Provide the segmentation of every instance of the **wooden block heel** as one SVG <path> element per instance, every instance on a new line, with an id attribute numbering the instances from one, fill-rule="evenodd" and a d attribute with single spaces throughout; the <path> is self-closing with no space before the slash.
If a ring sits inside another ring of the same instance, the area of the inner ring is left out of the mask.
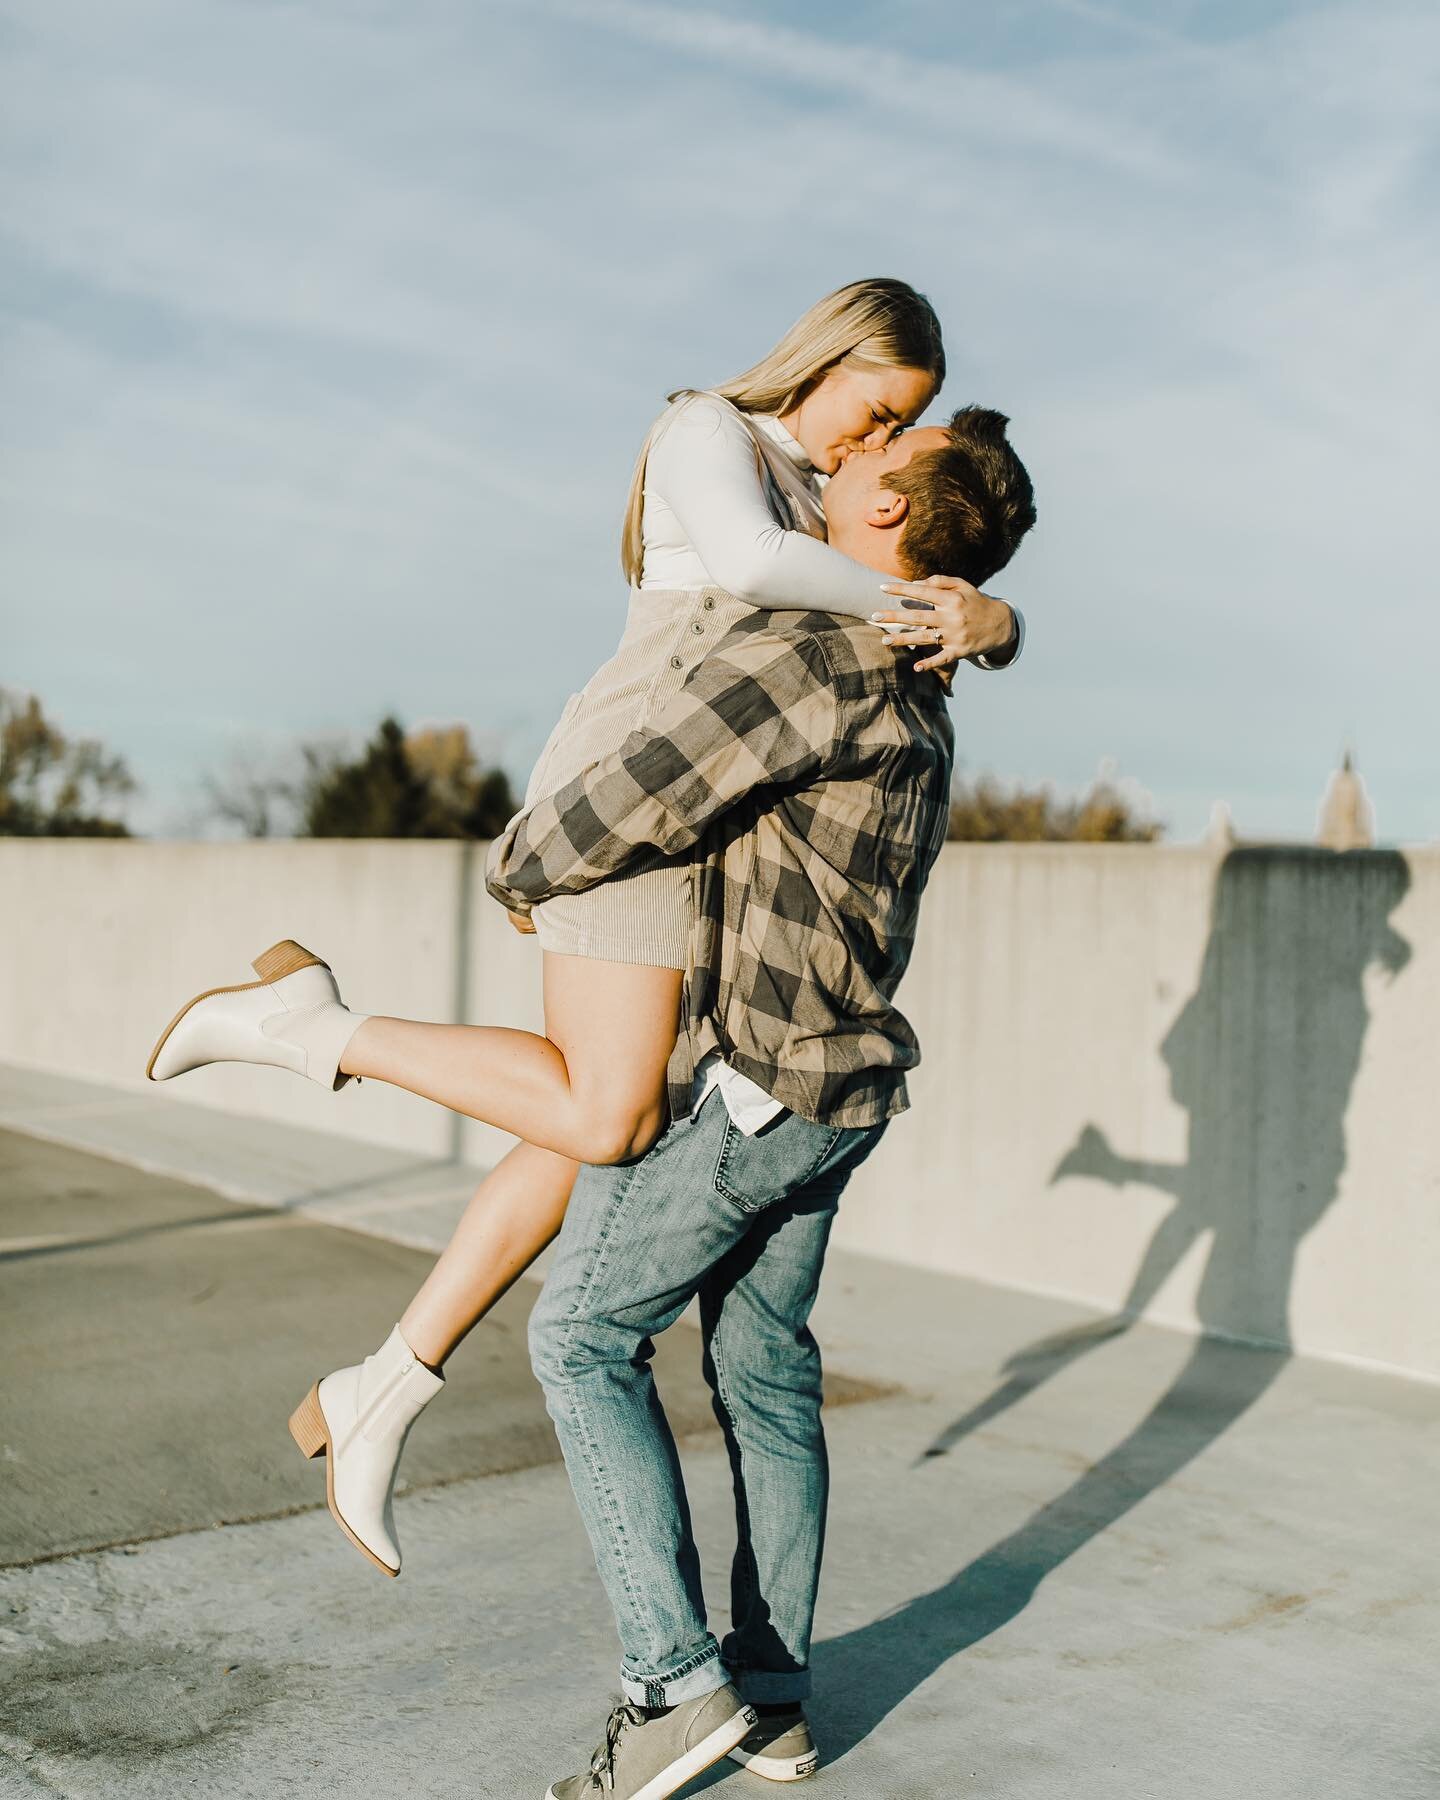
<path id="1" fill-rule="evenodd" d="M 328 1442 L 328 1431 L 319 1400 L 317 1382 L 290 1416 L 288 1429 L 304 1456 L 313 1459 L 326 1453 Z"/>
<path id="2" fill-rule="evenodd" d="M 273 945 L 253 961 L 251 966 L 263 982 L 269 983 L 309 966 L 329 967 L 322 960 L 293 940 L 285 939 Z"/>

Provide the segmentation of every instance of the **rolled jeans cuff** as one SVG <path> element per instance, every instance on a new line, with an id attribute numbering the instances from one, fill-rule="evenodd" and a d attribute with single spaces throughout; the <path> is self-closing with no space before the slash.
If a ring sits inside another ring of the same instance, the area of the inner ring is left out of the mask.
<path id="1" fill-rule="evenodd" d="M 729 1683 L 730 1675 L 717 1650 L 711 1650 L 667 1674 L 650 1677 L 639 1677 L 622 1668 L 621 1683 L 625 1696 L 632 1703 L 643 1707 L 675 1706 L 717 1691 Z"/>

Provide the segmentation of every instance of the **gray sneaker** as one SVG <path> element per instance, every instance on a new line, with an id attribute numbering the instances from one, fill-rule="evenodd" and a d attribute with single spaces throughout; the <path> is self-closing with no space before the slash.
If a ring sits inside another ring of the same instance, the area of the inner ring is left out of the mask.
<path id="1" fill-rule="evenodd" d="M 762 1716 L 741 1743 L 729 1752 L 730 1758 L 770 1781 L 791 1781 L 803 1779 L 816 1773 L 819 1767 L 819 1759 L 804 1711 L 797 1706 L 786 1713 Z"/>
<path id="2" fill-rule="evenodd" d="M 604 1742 L 596 1751 L 588 1773 L 560 1780 L 550 1787 L 545 1800 L 593 1800 L 600 1795 L 616 1800 L 665 1800 L 730 1751 L 757 1725 L 757 1716 L 730 1684 L 716 1691 L 678 1706 L 652 1721 L 639 1707 L 624 1702 L 611 1713 Z"/>

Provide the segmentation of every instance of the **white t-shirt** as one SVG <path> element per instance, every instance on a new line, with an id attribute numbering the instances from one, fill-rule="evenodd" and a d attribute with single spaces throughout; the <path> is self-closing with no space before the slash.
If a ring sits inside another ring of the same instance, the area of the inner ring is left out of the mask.
<path id="1" fill-rule="evenodd" d="M 745 1136 L 753 1136 L 767 1123 L 785 1110 L 783 1104 L 776 1100 L 751 1079 L 725 1062 L 716 1049 L 704 1056 L 694 1072 L 690 1098 L 690 1118 L 696 1117 L 706 1098 L 718 1085 L 724 1104 L 732 1122 Z"/>

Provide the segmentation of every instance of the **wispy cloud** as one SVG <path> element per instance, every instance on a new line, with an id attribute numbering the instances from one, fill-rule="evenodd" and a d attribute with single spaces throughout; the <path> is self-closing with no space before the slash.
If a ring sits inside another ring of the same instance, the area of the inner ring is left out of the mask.
<path id="1" fill-rule="evenodd" d="M 963 119 L 966 131 L 980 137 L 999 132 L 1008 146 L 1030 150 L 1057 151 L 1153 181 L 1177 172 L 1162 137 L 1133 128 L 1100 108 L 1075 105 L 1048 95 L 1041 86 L 994 71 L 977 71 L 943 55 L 906 54 L 884 43 L 835 44 L 821 27 L 808 30 L 694 7 L 654 4 L 646 0 L 535 0 L 536 8 L 586 25 L 619 31 L 650 48 L 665 46 L 713 67 L 718 63 L 766 84 L 782 82 L 859 102 L 862 110 L 855 123 L 857 137 L 929 124 L 954 128 Z"/>
<path id="2" fill-rule="evenodd" d="M 1440 646 L 1428 572 L 1440 259 L 1432 200 L 1440 20 L 1406 2 L 1207 12 L 1066 0 L 1010 10 L 911 3 L 890 13 L 538 0 L 529 6 L 336 0 L 245 6 L 224 0 L 30 0 L 9 6 L 0 244 L 6 271 L 0 601 L 6 611 L 7 680 L 32 683 L 73 723 L 136 755 L 160 824 L 197 763 L 221 760 L 230 736 L 365 727 L 387 706 L 501 732 L 520 775 L 564 696 L 613 645 L 625 605 L 613 548 L 631 457 L 664 390 L 748 363 L 818 293 L 861 272 L 901 272 L 931 292 L 946 322 L 955 394 L 1004 404 L 1041 489 L 1042 527 L 1009 578 L 1036 627 L 1023 675 L 962 684 L 959 733 L 971 762 L 1078 783 L 1113 752 L 1182 831 L 1199 831 L 1215 793 L 1229 795 L 1242 828 L 1305 831 L 1337 743 L 1354 735 L 1387 831 L 1440 835 L 1440 804 L 1412 749 Z"/>

